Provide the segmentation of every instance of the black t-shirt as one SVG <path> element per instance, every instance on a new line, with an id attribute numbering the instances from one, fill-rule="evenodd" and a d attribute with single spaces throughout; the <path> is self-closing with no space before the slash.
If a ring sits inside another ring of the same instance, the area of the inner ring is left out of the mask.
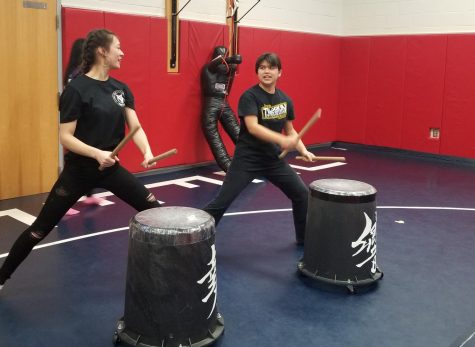
<path id="1" fill-rule="evenodd" d="M 91 146 L 104 150 L 113 150 L 123 138 L 125 134 L 125 121 L 124 108 L 127 107 L 134 109 L 134 97 L 127 85 L 111 77 L 105 81 L 95 80 L 85 75 L 81 75 L 72 80 L 67 86 L 63 92 L 60 99 L 60 123 L 66 123 L 77 120 L 74 136 L 83 142 Z M 68 152 L 65 159 L 81 158 L 85 158 L 75 153 Z"/>
<path id="2" fill-rule="evenodd" d="M 250 115 L 257 116 L 259 124 L 274 131 L 281 133 L 284 127 L 286 121 L 295 119 L 293 103 L 290 98 L 280 90 L 276 89 L 275 93 L 271 94 L 262 89 L 259 85 L 255 85 L 244 92 L 239 101 L 238 108 L 238 114 L 240 118 Z M 250 134 L 246 126 L 244 119 L 242 118 L 239 136 L 233 160 L 237 159 L 244 168 L 257 167 L 262 167 L 267 164 L 278 160 L 278 156 L 281 150 L 278 145 L 261 140 Z"/>

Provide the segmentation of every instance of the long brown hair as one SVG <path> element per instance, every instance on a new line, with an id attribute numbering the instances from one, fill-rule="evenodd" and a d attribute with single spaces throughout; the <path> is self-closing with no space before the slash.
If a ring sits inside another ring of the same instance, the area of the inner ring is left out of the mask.
<path id="1" fill-rule="evenodd" d="M 82 57 L 83 47 L 85 40 L 84 38 L 79 38 L 74 41 L 71 49 L 68 63 L 63 78 L 63 86 L 67 85 L 70 79 L 72 79 L 78 75 L 81 71 L 80 70 L 82 63 Z"/>
<path id="2" fill-rule="evenodd" d="M 83 47 L 82 62 L 82 73 L 88 73 L 96 61 L 96 52 L 97 48 L 101 47 L 108 50 L 113 40 L 113 38 L 116 34 L 106 29 L 97 29 L 89 32 L 87 36 Z"/>

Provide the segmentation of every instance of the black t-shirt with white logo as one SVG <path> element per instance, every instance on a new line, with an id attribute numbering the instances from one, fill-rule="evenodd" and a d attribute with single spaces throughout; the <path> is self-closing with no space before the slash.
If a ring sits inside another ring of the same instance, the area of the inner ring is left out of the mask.
<path id="1" fill-rule="evenodd" d="M 91 78 L 86 75 L 81 75 L 72 80 L 67 86 L 63 92 L 60 99 L 60 123 L 66 123 L 77 120 L 74 136 L 83 142 L 91 146 L 104 150 L 113 150 L 123 138 L 125 134 L 125 124 L 124 107 L 135 109 L 133 94 L 125 84 L 111 77 L 104 81 L 96 80 Z M 68 152 L 65 159 L 70 159 L 83 157 L 72 152 Z"/>
<path id="2" fill-rule="evenodd" d="M 276 89 L 274 94 L 268 93 L 257 84 L 244 92 L 239 101 L 238 108 L 238 114 L 240 118 L 250 115 L 258 116 L 258 124 L 274 131 L 281 133 L 284 127 L 286 121 L 295 119 L 293 103 L 290 98 L 280 90 Z M 250 134 L 246 126 L 244 119 L 242 118 L 240 131 L 233 160 L 240 160 L 240 165 L 244 168 L 265 168 L 265 166 L 279 160 L 278 156 L 281 150 L 278 145 L 264 141 Z"/>

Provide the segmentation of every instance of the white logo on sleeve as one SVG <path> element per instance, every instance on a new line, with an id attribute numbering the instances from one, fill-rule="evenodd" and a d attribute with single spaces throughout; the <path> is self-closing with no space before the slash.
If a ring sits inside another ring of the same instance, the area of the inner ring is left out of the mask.
<path id="1" fill-rule="evenodd" d="M 122 90 L 116 90 L 112 93 L 112 97 L 115 103 L 120 106 L 123 107 L 125 106 L 125 100 L 124 91 Z"/>

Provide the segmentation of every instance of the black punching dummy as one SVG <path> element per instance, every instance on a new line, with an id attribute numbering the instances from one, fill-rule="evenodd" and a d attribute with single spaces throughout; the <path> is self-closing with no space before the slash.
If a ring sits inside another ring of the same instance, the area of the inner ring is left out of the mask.
<path id="1" fill-rule="evenodd" d="M 231 163 L 231 159 L 224 145 L 221 137 L 218 131 L 218 121 L 220 121 L 225 131 L 230 137 L 235 144 L 239 134 L 239 125 L 236 118 L 227 101 L 227 97 L 231 88 L 237 66 L 242 60 L 240 55 L 226 57 L 228 49 L 223 46 L 217 46 L 214 50 L 212 60 L 203 67 L 201 77 L 202 92 L 204 98 L 201 121 L 203 131 L 215 159 L 220 168 L 226 172 Z"/>

